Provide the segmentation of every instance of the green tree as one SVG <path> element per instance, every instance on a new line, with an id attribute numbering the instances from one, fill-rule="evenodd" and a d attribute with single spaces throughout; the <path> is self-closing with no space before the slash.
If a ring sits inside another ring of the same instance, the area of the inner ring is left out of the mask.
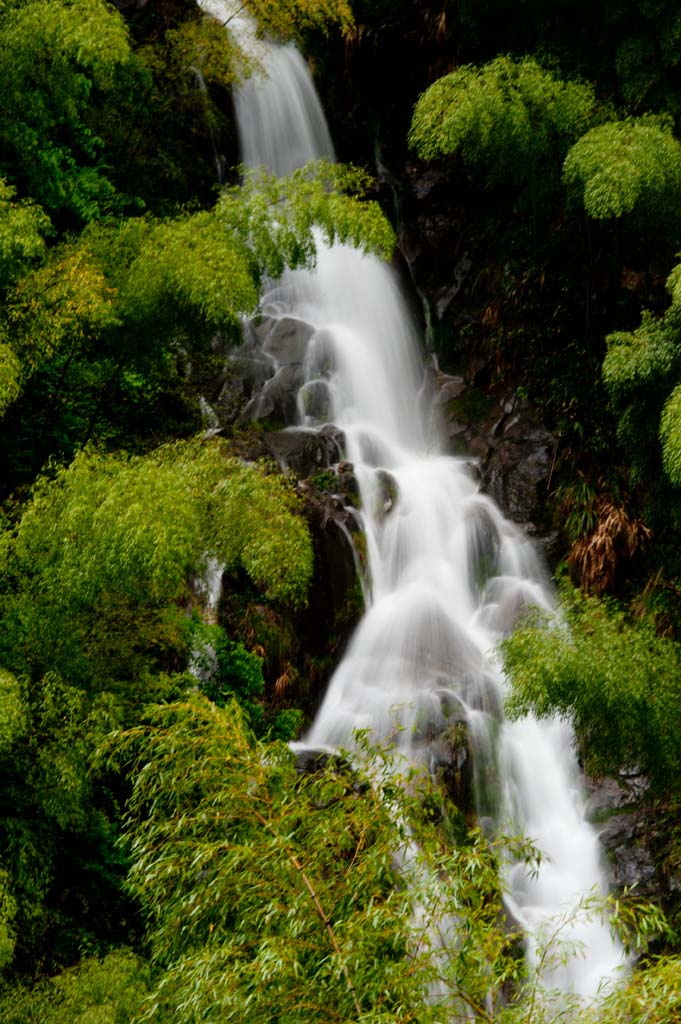
<path id="1" fill-rule="evenodd" d="M 52 978 L 40 981 L 30 988 L 11 986 L 0 992 L 0 1024 L 130 1024 L 137 1016 L 150 985 L 150 972 L 148 966 L 129 950 L 119 949 L 101 958 L 91 957 L 83 960 L 77 967 L 66 970 Z"/>
<path id="2" fill-rule="evenodd" d="M 275 722 L 263 713 L 261 660 L 214 626 L 207 634 L 192 606 L 201 605 L 191 581 L 210 557 L 245 572 L 263 600 L 297 608 L 305 602 L 312 569 L 312 546 L 292 488 L 279 476 L 266 476 L 258 467 L 230 457 L 225 444 L 217 440 L 172 445 L 145 457 L 127 458 L 84 452 L 69 466 L 38 482 L 16 525 L 5 530 L 0 543 L 5 561 L 0 587 L 0 662 L 8 667 L 0 673 L 0 786 L 7 802 L 0 818 L 0 865 L 6 865 L 8 898 L 0 904 L 0 958 L 11 959 L 13 936 L 17 934 L 16 966 L 24 970 L 34 962 L 55 969 L 73 961 L 80 947 L 95 948 L 134 937 L 134 912 L 121 893 L 122 858 L 114 846 L 126 781 L 108 774 L 95 764 L 94 753 L 112 727 L 135 722 L 147 701 L 176 699 L 200 682 L 184 670 L 202 643 L 215 642 L 218 672 L 205 674 L 201 683 L 220 702 L 233 692 L 246 704 L 259 730 L 295 728 L 295 721 Z M 94 911 L 98 898 L 106 904 L 106 911 Z M 16 926 L 12 922 L 12 899 L 16 904 Z"/>
<path id="3" fill-rule="evenodd" d="M 445 1003 L 469 1007 L 466 1012 L 488 1020 L 485 999 L 500 1000 L 503 983 L 522 975 L 522 963 L 513 955 L 512 936 L 496 927 L 500 910 L 496 850 L 474 833 L 458 848 L 447 848 L 446 828 L 429 823 L 429 813 L 438 818 L 438 798 L 419 775 L 420 798 L 410 797 L 388 761 L 375 760 L 371 785 L 334 759 L 318 775 L 298 776 L 289 749 L 282 745 L 258 746 L 251 737 L 235 703 L 220 709 L 200 699 L 153 709 L 148 723 L 123 735 L 123 756 L 135 756 L 134 787 L 129 809 L 128 832 L 132 862 L 130 886 L 147 914 L 153 958 L 161 974 L 148 1006 L 149 1020 L 200 1019 L 207 1021 L 298 1021 L 302 1011 L 310 1021 L 437 1021 Z M 438 954 L 437 930 L 452 912 L 465 916 L 466 923 L 448 956 Z M 441 994 L 429 1002 L 428 991 L 442 973 Z M 410 885 L 398 884 L 400 858 Z M 411 932 L 416 903 L 420 922 L 416 937 Z"/>
<path id="4" fill-rule="evenodd" d="M 635 216 L 639 221 L 678 231 L 681 215 L 681 145 L 674 137 L 671 126 L 666 119 L 641 118 L 607 123 L 591 129 L 574 144 L 565 158 L 563 177 L 568 190 L 592 218 L 604 220 Z"/>
<path id="5" fill-rule="evenodd" d="M 280 476 L 266 476 L 257 468 L 228 457 L 222 442 L 171 445 L 147 456 L 130 458 L 81 453 L 70 467 L 38 482 L 16 529 L 4 534 L 5 568 L 4 626 L 0 643 L 6 665 L 21 673 L 39 674 L 56 669 L 72 683 L 93 691 L 129 685 L 149 671 L 174 667 L 187 651 L 189 624 L 181 606 L 191 599 L 190 580 L 212 556 L 227 567 L 241 566 L 268 597 L 297 607 L 305 602 L 312 569 L 311 541 L 292 492 Z"/>
<path id="6" fill-rule="evenodd" d="M 51 227 L 49 218 L 41 208 L 31 201 L 19 201 L 16 197 L 16 189 L 0 178 L 0 289 L 5 289 L 14 282 L 34 264 L 43 260 L 45 253 L 45 236 L 50 233 Z"/>
<path id="7" fill-rule="evenodd" d="M 0 821 L 0 862 L 3 866 L 0 908 L 0 951 L 5 972 L 10 968 L 34 974 L 73 962 L 83 948 L 95 949 L 99 942 L 120 941 L 128 935 L 131 911 L 120 891 L 125 868 L 114 846 L 116 809 L 110 781 L 94 771 L 93 754 L 113 727 L 120 725 L 121 716 L 114 700 L 103 693 L 93 699 L 52 673 L 34 680 L 18 679 L 4 671 L 0 674 L 3 726 L 0 753 L 0 786 L 4 795 Z"/>
<path id="8" fill-rule="evenodd" d="M 681 771 L 681 657 L 677 644 L 658 635 L 651 623 L 630 623 L 622 609 L 596 598 L 585 597 L 576 592 L 566 593 L 561 619 L 551 622 L 528 622 L 502 643 L 503 663 L 513 685 L 508 707 L 511 714 L 564 715 L 574 723 L 583 762 L 591 773 L 616 775 L 623 770 L 643 772 L 660 791 L 677 785 Z"/>
<path id="9" fill-rule="evenodd" d="M 676 266 L 669 277 L 666 285 L 673 301 L 663 316 L 657 317 L 647 311 L 643 313 L 640 326 L 632 331 L 612 333 L 607 339 L 607 350 L 603 364 L 603 379 L 618 420 L 618 433 L 631 460 L 631 470 L 634 481 L 655 481 L 661 461 L 669 481 L 677 488 L 681 482 L 681 433 L 678 416 L 678 397 L 675 390 L 681 377 L 681 297 L 678 286 L 680 271 Z"/>
<path id="10" fill-rule="evenodd" d="M 0 118 L 0 169 L 51 212 L 67 211 L 86 221 L 111 207 L 115 191 L 102 158 L 102 143 L 87 112 L 93 96 L 111 89 L 118 70 L 132 59 L 126 28 L 121 15 L 103 0 L 28 0 L 18 3 L 5 3 L 0 11 L 0 87 L 6 100 Z"/>
<path id="11" fill-rule="evenodd" d="M 414 111 L 409 140 L 423 159 L 457 155 L 470 167 L 482 173 L 489 182 L 528 182 L 543 168 L 550 174 L 570 144 L 584 132 L 595 117 L 595 99 L 592 87 L 583 83 L 562 81 L 530 58 L 515 61 L 504 55 L 481 67 L 466 65 L 438 80 L 419 98 Z"/>
<path id="12" fill-rule="evenodd" d="M 312 774 L 297 774 L 290 749 L 282 745 L 255 743 L 236 703 L 220 708 L 194 696 L 185 701 L 150 709 L 145 723 L 113 738 L 113 755 L 131 765 L 133 786 L 126 832 L 132 864 L 128 883 L 145 912 L 157 984 L 145 1007 L 144 1020 L 163 1022 L 181 1019 L 261 1024 L 264 1020 L 330 1022 L 437 1024 L 444 1019 L 501 1024 L 548 1024 L 558 1011 L 566 1021 L 613 1019 L 607 999 L 590 1009 L 564 993 L 557 997 L 541 987 L 541 970 L 576 952 L 561 936 L 575 919 L 606 909 L 589 898 L 536 935 L 543 967 L 527 970 L 522 953 L 522 937 L 506 916 L 502 903 L 501 864 L 520 858 L 534 865 L 537 853 L 523 840 L 485 839 L 478 830 L 470 830 L 422 768 L 405 766 L 392 750 L 374 751 L 360 738 L 364 768 L 353 768 L 347 759 L 333 755 Z M 648 938 L 665 926 L 661 914 L 652 907 L 638 912 L 624 900 L 609 907 L 612 922 L 627 942 L 644 949 Z M 638 1022 L 646 1018 L 636 1005 L 641 986 L 631 985 L 627 1000 L 617 994 L 617 1007 Z M 668 980 L 680 974 L 677 962 L 669 965 Z"/>
<path id="13" fill-rule="evenodd" d="M 11 343 L 7 345 L 7 384 L 0 405 L 0 417 L 18 396 L 29 377 L 38 369 L 66 350 L 66 359 L 97 342 L 103 333 L 118 323 L 113 302 L 114 295 L 99 267 L 95 265 L 86 250 L 67 246 L 54 254 L 47 264 L 25 275 L 13 290 L 6 310 L 5 333 Z M 15 377 L 9 377 L 13 369 Z"/>
<path id="14" fill-rule="evenodd" d="M 351 5 L 347 0 L 247 0 L 243 4 L 236 1 L 227 16 L 227 24 L 245 8 L 255 20 L 259 32 L 281 40 L 298 39 L 308 30 L 315 29 L 327 33 L 332 25 L 347 33 L 353 25 Z"/>

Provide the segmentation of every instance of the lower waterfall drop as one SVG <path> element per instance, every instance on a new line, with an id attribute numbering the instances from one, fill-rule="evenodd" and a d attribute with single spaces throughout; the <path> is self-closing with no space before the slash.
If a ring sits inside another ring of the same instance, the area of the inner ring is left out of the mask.
<path id="1" fill-rule="evenodd" d="M 523 862 L 507 866 L 510 909 L 530 935 L 575 908 L 586 895 L 608 891 L 597 834 L 586 819 L 570 727 L 562 721 L 504 720 L 505 682 L 492 652 L 528 606 L 552 610 L 550 583 L 530 541 L 478 489 L 465 459 L 449 457 L 432 430 L 432 406 L 424 389 L 419 337 L 393 271 L 378 260 L 343 245 L 329 247 L 319 238 L 316 270 L 287 272 L 261 299 L 263 316 L 299 320 L 308 327 L 304 388 L 325 392 L 325 416 L 346 435 L 346 458 L 353 463 L 360 488 L 370 571 L 371 600 L 304 742 L 314 747 L 350 748 L 357 729 L 368 729 L 378 742 L 391 740 L 410 761 L 430 765 L 439 736 L 454 717 L 465 720 L 472 745 L 480 813 L 528 837 L 543 854 L 539 871 L 532 876 Z M 325 120 L 302 57 L 294 47 L 262 42 L 260 58 L 267 72 L 238 92 L 236 110 L 246 162 L 280 173 L 331 153 Z M 583 953 L 544 973 L 545 985 L 589 998 L 627 962 L 605 921 L 579 918 L 566 926 L 563 937 L 582 945 Z M 203 7 L 226 23 L 231 8 L 222 0 L 204 0 Z M 323 424 L 308 418 L 302 424 L 313 430 Z"/>

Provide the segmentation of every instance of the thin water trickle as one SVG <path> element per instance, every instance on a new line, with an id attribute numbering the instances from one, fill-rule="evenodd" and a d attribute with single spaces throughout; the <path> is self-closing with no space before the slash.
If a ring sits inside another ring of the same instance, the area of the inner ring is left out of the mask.
<path id="1" fill-rule="evenodd" d="M 545 857 L 535 877 L 521 863 L 507 866 L 512 911 L 529 932 L 574 909 L 585 895 L 607 891 L 597 834 L 586 820 L 570 730 L 564 722 L 527 719 L 511 723 L 503 720 L 504 680 L 491 653 L 529 605 L 551 611 L 551 587 L 531 542 L 477 488 L 465 460 L 450 457 L 432 436 L 432 406 L 424 392 L 420 340 L 393 272 L 378 260 L 341 245 L 329 248 L 319 238 L 316 270 L 287 272 L 262 299 L 262 312 L 273 319 L 294 318 L 307 325 L 309 338 L 304 359 L 305 380 L 299 406 L 306 426 L 322 425 L 308 410 L 317 402 L 326 419 L 342 429 L 360 487 L 370 570 L 370 601 L 346 654 L 329 683 L 325 698 L 305 741 L 311 746 L 352 747 L 354 731 L 367 728 L 378 741 L 393 739 L 405 757 L 428 765 L 432 744 L 453 716 L 465 715 L 475 758 L 475 776 L 481 813 L 534 841 Z M 332 152 L 328 130 L 305 64 L 295 48 L 264 44 L 260 57 L 267 73 L 238 91 L 236 109 L 245 163 L 282 173 Z M 612 940 L 606 922 L 579 920 L 563 928 L 563 938 L 583 944 L 583 953 L 544 973 L 547 984 L 588 997 L 626 961 L 618 944 Z M 204 0 L 204 7 L 226 20 L 228 5 L 218 0 Z"/>

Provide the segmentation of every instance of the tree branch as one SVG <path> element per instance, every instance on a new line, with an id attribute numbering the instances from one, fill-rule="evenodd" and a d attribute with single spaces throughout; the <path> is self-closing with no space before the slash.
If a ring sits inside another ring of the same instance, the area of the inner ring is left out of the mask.
<path id="1" fill-rule="evenodd" d="M 298 857 L 292 851 L 286 850 L 291 863 L 300 874 L 313 901 L 316 910 L 326 930 L 334 950 L 341 961 L 341 969 L 353 1001 L 354 1007 L 358 1017 L 363 1013 L 359 1002 L 354 984 L 345 963 L 342 962 L 342 953 L 330 920 L 325 912 L 318 894 L 305 871 L 303 866 Z M 273 832 L 272 827 L 265 817 L 256 811 L 256 816 L 261 823 L 268 831 Z"/>

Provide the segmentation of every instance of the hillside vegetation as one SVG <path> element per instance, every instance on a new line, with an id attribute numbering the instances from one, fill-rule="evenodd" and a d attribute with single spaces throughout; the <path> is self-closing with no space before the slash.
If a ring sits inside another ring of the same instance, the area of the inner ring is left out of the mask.
<path id="1" fill-rule="evenodd" d="M 301 652 L 305 610 L 318 580 L 303 490 L 269 461 L 250 459 L 248 431 L 204 432 L 200 388 L 258 309 L 262 281 L 314 263 L 317 232 L 389 259 L 427 222 L 431 227 L 410 270 L 427 301 L 449 282 L 464 251 L 473 267 L 442 316 L 431 301 L 429 341 L 443 369 L 469 373 L 480 392 L 511 386 L 533 404 L 558 441 L 547 510 L 561 536 L 564 623 L 526 621 L 500 652 L 513 685 L 509 712 L 561 713 L 573 719 L 584 765 L 595 775 L 639 775 L 663 822 L 666 862 L 680 864 L 678 788 L 681 775 L 681 13 L 671 0 L 462 0 L 246 0 L 261 32 L 299 42 L 310 56 L 344 164 L 309 166 L 282 180 L 240 171 L 230 93 L 258 64 L 190 0 L 111 4 L 104 0 L 3 0 L 0 11 L 0 616 L 0 1024 L 153 1024 L 346 1022 L 438 1024 L 446 1018 L 515 1024 L 564 1019 L 661 1024 L 681 1016 L 678 906 L 668 892 L 664 908 L 612 902 L 612 924 L 642 962 L 626 983 L 589 1009 L 553 1002 L 524 963 L 522 937 L 505 910 L 498 869 L 510 855 L 532 863 L 538 854 L 522 836 L 491 840 L 430 781 L 394 762 L 392 751 L 369 750 L 371 779 L 334 757 L 310 776 L 297 773 L 289 747 L 315 700 L 299 666 L 318 679 L 328 674 L 342 639 Z M 227 588 L 218 613 L 206 595 L 206 576 L 219 563 Z M 458 937 L 443 953 L 431 924 L 456 920 Z M 544 943 L 545 964 L 564 956 L 559 923 Z M 589 898 L 576 914 L 605 912 Z"/>

